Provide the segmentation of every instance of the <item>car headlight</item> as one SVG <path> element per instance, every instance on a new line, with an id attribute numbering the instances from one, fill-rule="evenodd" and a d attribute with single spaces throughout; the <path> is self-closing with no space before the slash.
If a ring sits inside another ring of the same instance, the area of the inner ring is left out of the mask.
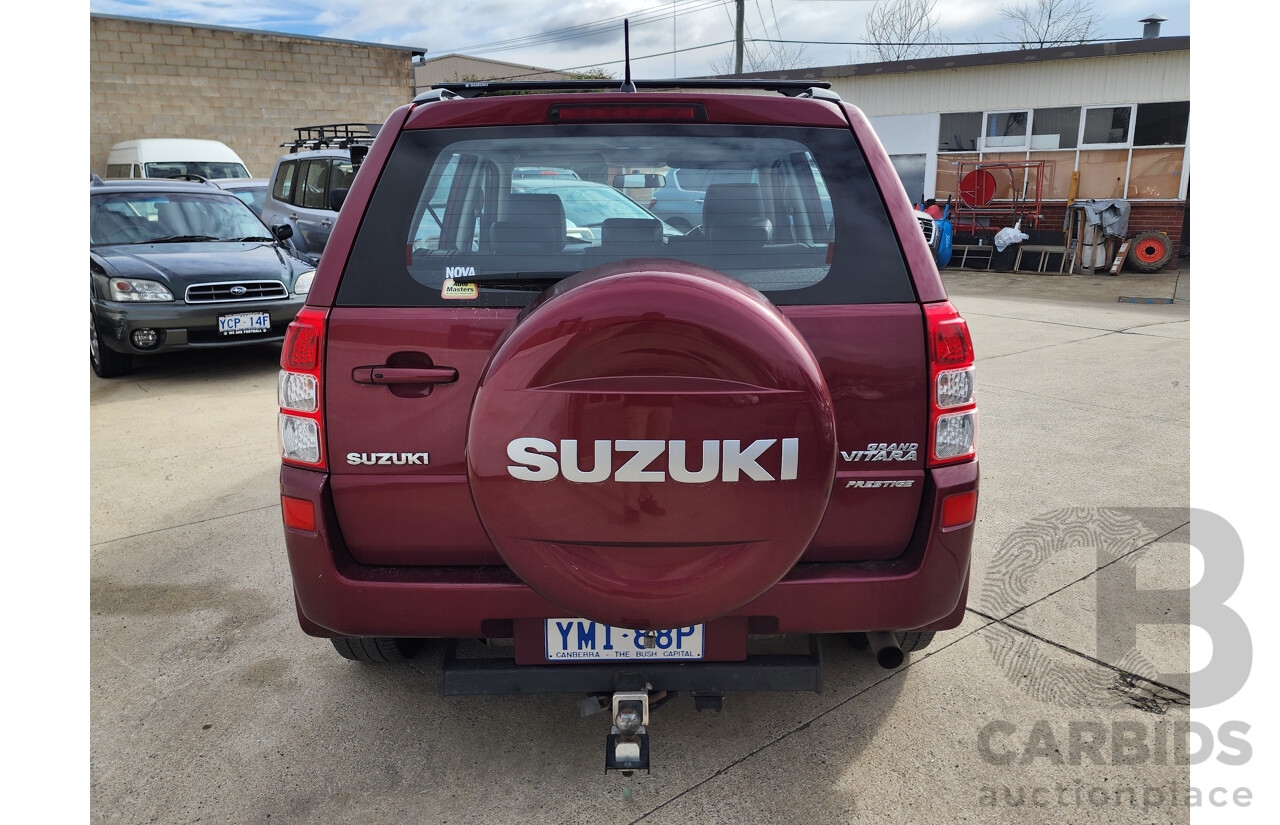
<path id="1" fill-rule="evenodd" d="M 174 297 L 168 288 L 161 283 L 149 280 L 118 278 L 112 278 L 109 282 L 109 289 L 111 300 L 118 301 L 144 302 L 151 301 L 173 301 Z"/>
<path id="2" fill-rule="evenodd" d="M 301 273 L 297 278 L 294 285 L 293 292 L 296 295 L 306 295 L 310 290 L 315 274 L 315 269 Z"/>

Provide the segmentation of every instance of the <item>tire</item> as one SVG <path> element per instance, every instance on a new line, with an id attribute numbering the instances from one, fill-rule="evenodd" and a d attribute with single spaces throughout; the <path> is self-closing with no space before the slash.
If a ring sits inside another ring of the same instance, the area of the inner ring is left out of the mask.
<path id="1" fill-rule="evenodd" d="M 333 646 L 340 655 L 348 660 L 376 664 L 396 663 L 412 658 L 420 646 L 419 640 L 384 637 L 336 637 L 331 639 Z"/>
<path id="2" fill-rule="evenodd" d="M 125 354 L 119 353 L 102 343 L 99 338 L 96 327 L 96 323 L 91 312 L 90 358 L 92 369 L 97 376 L 103 378 L 117 377 L 129 374 L 132 369 L 132 356 Z"/>
<path id="3" fill-rule="evenodd" d="M 931 644 L 936 633 L 932 631 L 918 631 L 914 632 L 898 632 L 899 644 L 904 653 L 908 653 L 925 649 Z"/>
<path id="4" fill-rule="evenodd" d="M 1165 268 L 1173 257 L 1173 247 L 1169 236 L 1163 232 L 1152 231 L 1139 233 L 1131 240 L 1127 260 L 1128 267 L 1138 272 L 1153 273 Z"/>

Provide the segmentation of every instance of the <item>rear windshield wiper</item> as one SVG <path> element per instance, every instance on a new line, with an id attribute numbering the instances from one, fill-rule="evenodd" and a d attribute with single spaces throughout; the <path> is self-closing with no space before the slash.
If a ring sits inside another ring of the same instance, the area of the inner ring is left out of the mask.
<path id="1" fill-rule="evenodd" d="M 581 270 L 563 270 L 561 271 L 512 272 L 478 274 L 473 276 L 454 277 L 453 284 L 475 284 L 486 287 L 512 288 L 539 291 L 577 273 Z"/>
<path id="2" fill-rule="evenodd" d="M 195 242 L 212 241 L 221 240 L 215 237 L 204 235 L 175 235 L 151 239 L 145 243 L 166 243 Z"/>

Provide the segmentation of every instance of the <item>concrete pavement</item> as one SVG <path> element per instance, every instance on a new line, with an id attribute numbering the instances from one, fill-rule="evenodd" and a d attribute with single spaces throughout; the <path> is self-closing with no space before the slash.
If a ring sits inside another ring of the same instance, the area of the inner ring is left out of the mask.
<path id="1" fill-rule="evenodd" d="M 274 415 L 277 348 L 162 356 L 120 380 L 91 379 L 91 803 L 94 822 L 503 823 L 1187 822 L 1188 766 L 1177 744 L 1188 717 L 1185 674 L 1190 668 L 1185 596 L 1163 603 L 1169 623 L 1137 627 L 1138 649 L 1121 656 L 1111 635 L 1117 593 L 1186 586 L 1189 574 L 1189 269 L 1175 274 L 1059 277 L 959 272 L 944 275 L 953 300 L 968 320 L 975 338 L 983 476 L 969 612 L 964 624 L 891 673 L 839 638 L 828 644 L 824 694 L 730 695 L 721 714 L 695 712 L 685 696 L 654 712 L 652 774 L 624 779 L 601 772 L 605 717 L 580 718 L 570 696 L 438 698 L 433 688 L 439 645 L 404 666 L 366 667 L 340 659 L 326 642 L 304 636 L 296 626 L 279 519 Z M 1120 304 L 1118 297 L 1174 298 L 1173 304 Z"/>

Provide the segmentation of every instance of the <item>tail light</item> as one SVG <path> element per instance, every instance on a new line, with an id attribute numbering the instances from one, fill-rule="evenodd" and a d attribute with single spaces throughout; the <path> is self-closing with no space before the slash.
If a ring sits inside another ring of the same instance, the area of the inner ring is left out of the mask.
<path id="1" fill-rule="evenodd" d="M 973 458 L 976 450 L 977 413 L 974 395 L 974 357 L 972 343 L 966 323 L 952 304 L 945 302 L 924 305 L 928 342 L 931 380 L 929 466 L 939 466 Z"/>
<path id="2" fill-rule="evenodd" d="M 281 369 L 278 381 L 278 400 L 279 404 L 278 431 L 282 460 L 288 464 L 316 469 L 326 469 L 324 448 L 322 406 L 322 380 L 325 310 L 303 307 L 288 328 L 281 354 Z"/>

